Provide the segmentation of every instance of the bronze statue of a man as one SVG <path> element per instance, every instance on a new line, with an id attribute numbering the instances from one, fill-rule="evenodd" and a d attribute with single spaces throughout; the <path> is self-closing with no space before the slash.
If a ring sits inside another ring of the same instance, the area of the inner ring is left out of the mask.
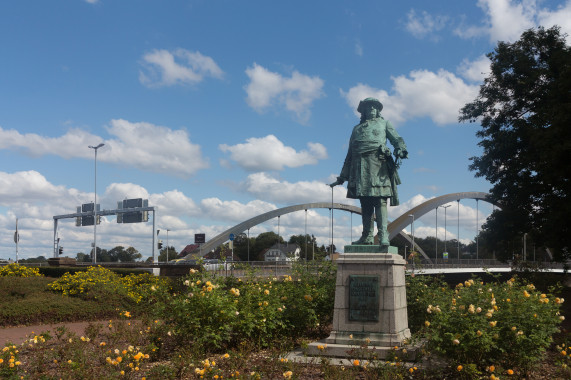
<path id="1" fill-rule="evenodd" d="M 361 238 L 351 244 L 368 245 L 374 244 L 374 230 L 373 215 L 376 216 L 378 231 L 378 240 L 382 250 L 388 248 L 389 242 L 387 227 L 387 200 L 390 199 L 391 207 L 399 204 L 397 189 L 397 185 L 401 183 L 397 170 L 402 159 L 409 157 L 404 140 L 400 137 L 391 123 L 383 118 L 380 113 L 383 107 L 380 101 L 374 98 L 366 98 L 360 102 L 357 109 L 361 114 L 360 124 L 354 127 L 350 138 L 348 152 L 342 169 L 337 181 L 328 185 L 332 187 L 348 182 L 347 191 L 347 197 L 361 200 L 363 230 Z M 386 144 L 387 138 L 394 148 L 395 160 Z"/>

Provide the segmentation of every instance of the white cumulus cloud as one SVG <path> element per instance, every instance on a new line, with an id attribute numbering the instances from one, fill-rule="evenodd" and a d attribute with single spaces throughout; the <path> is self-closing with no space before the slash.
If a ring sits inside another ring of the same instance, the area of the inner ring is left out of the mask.
<path id="1" fill-rule="evenodd" d="M 191 142 L 187 132 L 183 130 L 173 130 L 169 128 L 144 122 L 131 122 L 121 119 L 111 120 L 110 125 L 106 127 L 107 132 L 116 138 L 106 139 L 92 134 L 80 129 L 71 129 L 65 135 L 57 137 L 49 137 L 31 133 L 22 134 L 15 130 L 5 130 L 0 127 L 0 149 L 19 149 L 32 156 L 55 155 L 65 158 L 93 158 L 93 150 L 86 147 L 102 142 L 106 145 L 99 149 L 98 161 L 134 167 L 144 171 L 159 172 L 164 174 L 188 177 L 200 170 L 208 167 L 208 163 L 202 156 L 200 146 Z"/>
<path id="2" fill-rule="evenodd" d="M 397 125 L 413 118 L 428 117 L 438 125 L 457 122 L 459 109 L 474 99 L 478 92 L 479 86 L 468 84 L 451 72 L 441 69 L 436 72 L 425 70 L 412 71 L 408 76 L 404 75 L 392 78 L 393 82 L 392 95 L 381 89 L 377 89 L 365 84 L 360 83 L 346 91 L 340 91 L 351 108 L 356 110 L 360 100 L 369 97 L 378 98 L 384 106 L 383 116 Z"/>
<path id="3" fill-rule="evenodd" d="M 266 173 L 253 173 L 248 176 L 242 186 L 245 191 L 259 199 L 282 204 L 297 204 L 317 202 L 331 202 L 331 189 L 325 182 L 315 181 L 300 181 L 294 183 L 277 179 Z M 334 198 L 336 203 L 342 200 L 346 203 L 346 189 L 340 186 L 334 187 Z"/>
<path id="4" fill-rule="evenodd" d="M 556 9 L 550 9 L 541 7 L 542 1 L 534 0 L 479 0 L 477 4 L 485 13 L 487 17 L 481 25 L 464 25 L 456 29 L 455 33 L 461 37 L 466 38 L 485 35 L 489 36 L 490 41 L 494 43 L 499 40 L 512 42 L 518 39 L 523 31 L 527 29 L 542 26 L 548 28 L 554 25 L 560 25 L 564 33 L 571 34 L 571 1 L 567 0 L 563 5 L 559 5 Z"/>
<path id="5" fill-rule="evenodd" d="M 308 143 L 308 150 L 304 150 L 297 152 L 294 148 L 284 145 L 275 135 L 270 135 L 260 138 L 250 138 L 244 143 L 231 146 L 226 144 L 219 145 L 219 149 L 225 152 L 229 152 L 231 159 L 235 161 L 238 165 L 246 170 L 251 171 L 281 170 L 285 167 L 297 167 L 305 165 L 316 164 L 319 160 L 327 158 L 327 152 L 325 147 L 319 143 Z"/>
<path id="6" fill-rule="evenodd" d="M 463 61 L 458 69 L 459 74 L 468 80 L 473 82 L 482 83 L 485 78 L 490 75 L 490 60 L 486 55 L 482 55 L 474 61 L 470 61 L 466 59 Z"/>
<path id="7" fill-rule="evenodd" d="M 405 25 L 406 30 L 412 34 L 415 38 L 423 38 L 429 36 L 435 38 L 433 34 L 438 31 L 444 28 L 448 19 L 448 17 L 440 15 L 432 15 L 425 11 L 422 11 L 420 15 L 412 8 L 407 15 L 407 21 Z"/>
<path id="8" fill-rule="evenodd" d="M 203 213 L 213 219 L 217 219 L 239 223 L 256 216 L 276 209 L 276 206 L 270 203 L 264 201 L 258 200 L 251 201 L 246 204 L 236 201 L 224 201 L 217 198 L 207 198 L 200 201 L 200 206 Z"/>
<path id="9" fill-rule="evenodd" d="M 197 51 L 193 52 L 180 48 L 173 51 L 161 49 L 156 49 L 148 53 L 143 56 L 143 68 L 139 73 L 139 81 L 146 86 L 153 87 L 192 84 L 200 83 L 206 77 L 222 78 L 224 73 L 212 58 L 204 55 Z"/>
<path id="10" fill-rule="evenodd" d="M 250 82 L 245 88 L 247 95 L 246 101 L 248 105 L 258 112 L 262 112 L 272 106 L 277 105 L 284 107 L 295 114 L 297 119 L 302 123 L 307 122 L 310 116 L 310 109 L 314 101 L 323 96 L 323 80 L 316 76 L 312 77 L 294 71 L 290 77 L 285 77 L 278 73 L 272 72 L 254 62 L 253 66 L 246 69 L 246 73 L 250 80 Z"/>

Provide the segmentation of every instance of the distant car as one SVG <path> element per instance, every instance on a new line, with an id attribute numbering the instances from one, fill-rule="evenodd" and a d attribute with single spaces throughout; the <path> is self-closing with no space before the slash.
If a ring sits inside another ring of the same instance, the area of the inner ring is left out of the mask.
<path id="1" fill-rule="evenodd" d="M 205 270 L 215 270 L 224 269 L 224 263 L 222 263 L 217 259 L 207 259 L 203 261 L 203 266 Z"/>
<path id="2" fill-rule="evenodd" d="M 176 261 L 172 260 L 175 261 L 172 263 L 179 265 L 197 265 L 197 261 L 193 259 L 176 259 Z"/>

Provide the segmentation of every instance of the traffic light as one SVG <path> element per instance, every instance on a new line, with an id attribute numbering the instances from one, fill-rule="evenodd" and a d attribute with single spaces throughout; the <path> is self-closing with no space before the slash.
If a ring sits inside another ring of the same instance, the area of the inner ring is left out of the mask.
<path id="1" fill-rule="evenodd" d="M 158 248 L 159 250 L 162 249 L 163 245 L 163 243 L 164 242 L 160 241 L 158 243 Z"/>
<path id="2" fill-rule="evenodd" d="M 63 246 L 60 246 L 59 249 L 59 255 L 61 256 L 63 253 Z"/>

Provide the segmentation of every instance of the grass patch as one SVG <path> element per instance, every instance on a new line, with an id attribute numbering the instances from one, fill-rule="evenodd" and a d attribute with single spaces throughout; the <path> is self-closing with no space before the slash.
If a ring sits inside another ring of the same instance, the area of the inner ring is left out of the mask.
<path id="1" fill-rule="evenodd" d="M 44 277 L 0 277 L 0 326 L 7 326 L 26 325 L 50 322 L 52 323 L 74 321 L 86 321 L 109 318 L 117 315 L 117 309 L 128 309 L 132 310 L 137 308 L 136 304 L 130 300 L 120 296 L 102 292 L 95 290 L 84 297 L 68 297 L 48 290 L 46 286 L 56 279 Z"/>

